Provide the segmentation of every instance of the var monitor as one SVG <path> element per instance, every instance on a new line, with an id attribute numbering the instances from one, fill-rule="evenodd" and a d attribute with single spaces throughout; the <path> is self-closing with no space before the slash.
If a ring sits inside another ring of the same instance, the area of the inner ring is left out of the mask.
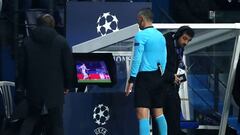
<path id="1" fill-rule="evenodd" d="M 112 86 L 116 81 L 116 66 L 111 53 L 73 53 L 75 65 L 76 77 L 76 83 L 77 85 L 86 84 L 91 85 L 89 84 L 94 84 L 102 86 Z"/>

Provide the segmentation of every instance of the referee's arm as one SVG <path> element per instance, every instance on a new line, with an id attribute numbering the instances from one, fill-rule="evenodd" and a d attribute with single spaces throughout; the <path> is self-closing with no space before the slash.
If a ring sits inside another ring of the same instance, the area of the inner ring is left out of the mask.
<path id="1" fill-rule="evenodd" d="M 144 43 L 141 39 L 140 41 L 141 37 L 140 39 L 137 35 L 135 39 L 134 49 L 134 53 L 132 63 L 130 75 L 130 77 L 128 81 L 128 85 L 126 91 L 126 96 L 128 96 L 132 90 L 133 84 L 135 81 L 137 74 L 139 71 L 140 65 L 142 60 L 142 56 L 144 51 Z"/>
<path id="2" fill-rule="evenodd" d="M 131 69 L 129 82 L 132 83 L 134 82 L 140 67 L 141 62 L 142 58 L 142 56 L 144 49 L 144 45 L 139 43 L 135 43 L 134 45 L 135 49 L 134 50 L 134 54 L 132 62 L 132 66 Z"/>

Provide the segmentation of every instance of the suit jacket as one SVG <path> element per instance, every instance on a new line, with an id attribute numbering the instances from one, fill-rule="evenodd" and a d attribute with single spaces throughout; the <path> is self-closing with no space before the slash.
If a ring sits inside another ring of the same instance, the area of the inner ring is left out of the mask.
<path id="1" fill-rule="evenodd" d="M 20 59 L 19 67 L 20 67 L 19 71 L 20 79 L 20 84 L 21 89 L 26 89 L 26 94 L 27 98 L 30 102 L 29 103 L 40 107 L 44 104 L 49 108 L 62 106 L 64 102 L 64 89 L 70 89 L 73 85 L 73 60 L 71 52 L 69 48 L 65 39 L 61 36 L 53 29 L 45 26 L 41 26 L 33 30 L 31 36 L 24 41 L 22 57 Z"/>
<path id="2" fill-rule="evenodd" d="M 175 48 L 173 35 L 176 33 L 171 32 L 164 35 L 164 36 L 166 40 L 167 52 L 167 62 L 165 72 L 163 77 L 164 77 L 165 82 L 169 85 L 174 85 L 174 74 L 176 74 L 178 69 L 179 63 L 178 59 L 178 55 Z"/>

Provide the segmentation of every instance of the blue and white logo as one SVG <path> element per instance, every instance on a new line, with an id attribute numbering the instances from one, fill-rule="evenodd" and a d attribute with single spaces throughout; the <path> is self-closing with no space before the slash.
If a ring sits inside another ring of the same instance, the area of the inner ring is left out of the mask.
<path id="1" fill-rule="evenodd" d="M 96 124 L 101 125 L 99 126 L 105 125 L 110 118 L 109 111 L 110 111 L 108 107 L 109 106 L 102 105 L 104 104 L 100 104 L 94 108 L 93 115 L 93 119 L 94 119 Z"/>
<path id="2" fill-rule="evenodd" d="M 119 19 L 118 21 L 117 17 L 109 12 L 105 12 L 107 13 L 104 13 L 98 17 L 97 22 L 97 33 L 101 34 L 101 36 L 106 36 L 104 35 L 108 34 L 112 32 L 115 32 L 119 30 L 118 25 Z"/>
<path id="3" fill-rule="evenodd" d="M 96 129 L 95 128 L 94 133 L 97 135 L 105 135 L 107 133 L 107 129 L 103 128 L 104 127 L 100 127 Z"/>

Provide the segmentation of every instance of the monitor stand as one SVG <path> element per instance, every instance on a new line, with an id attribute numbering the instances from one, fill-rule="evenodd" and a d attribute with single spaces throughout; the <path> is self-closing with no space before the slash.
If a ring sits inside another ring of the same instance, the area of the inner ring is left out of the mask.
<path id="1" fill-rule="evenodd" d="M 85 84 L 81 84 L 78 88 L 77 86 L 76 92 L 82 92 L 86 93 L 88 90 L 87 89 L 87 85 Z"/>

